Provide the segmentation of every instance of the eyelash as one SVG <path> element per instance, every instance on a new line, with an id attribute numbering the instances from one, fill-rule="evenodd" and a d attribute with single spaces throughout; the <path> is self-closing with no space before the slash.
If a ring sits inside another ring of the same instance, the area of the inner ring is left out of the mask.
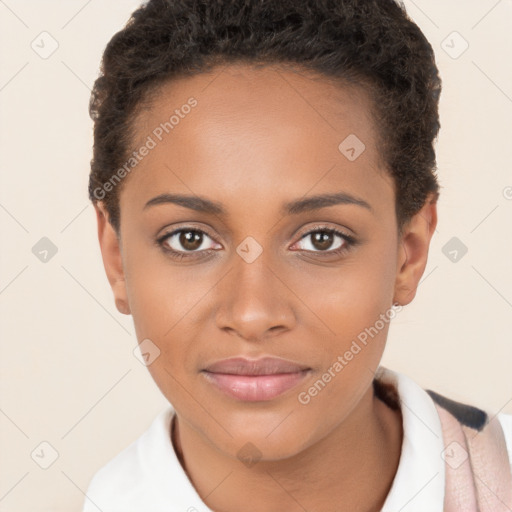
<path id="1" fill-rule="evenodd" d="M 210 254 L 216 251 L 216 249 L 208 249 L 200 251 L 176 251 L 166 246 L 164 242 L 176 234 L 184 232 L 192 232 L 201 234 L 211 238 L 206 232 L 200 229 L 191 227 L 182 227 L 158 238 L 156 242 L 164 252 L 173 258 L 179 260 L 195 257 L 200 253 L 205 253 Z M 359 243 L 355 238 L 340 231 L 334 228 L 321 226 L 317 226 L 300 237 L 299 241 L 311 235 L 319 232 L 333 234 L 337 235 L 343 239 L 345 243 L 340 247 L 334 250 L 318 251 L 305 250 L 305 252 L 319 254 L 325 254 L 331 256 L 340 256 Z"/>

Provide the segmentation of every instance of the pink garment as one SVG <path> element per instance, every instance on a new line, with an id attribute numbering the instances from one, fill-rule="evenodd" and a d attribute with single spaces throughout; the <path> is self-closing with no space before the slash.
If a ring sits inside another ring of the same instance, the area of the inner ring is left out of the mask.
<path id="1" fill-rule="evenodd" d="M 442 425 L 445 450 L 443 454 L 446 471 L 446 487 L 444 503 L 445 512 L 510 512 L 512 508 L 512 476 L 508 458 L 505 438 L 501 425 L 496 417 L 487 422 L 480 430 L 467 426 L 459 422 L 457 418 L 437 403 L 435 403 Z"/>

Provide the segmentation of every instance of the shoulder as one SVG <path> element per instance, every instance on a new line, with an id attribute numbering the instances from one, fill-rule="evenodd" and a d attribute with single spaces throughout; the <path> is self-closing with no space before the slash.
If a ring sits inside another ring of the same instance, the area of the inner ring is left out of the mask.
<path id="1" fill-rule="evenodd" d="M 507 448 L 509 459 L 511 463 L 511 471 L 512 469 L 512 414 L 498 414 L 497 418 L 499 420 L 504 432 Z"/>
<path id="2" fill-rule="evenodd" d="M 159 468 L 151 467 L 151 456 L 161 448 L 165 451 L 165 440 L 164 434 L 173 410 L 166 407 L 152 422 L 149 428 L 139 437 L 98 470 L 93 476 L 89 483 L 84 502 L 83 512 L 95 512 L 99 509 L 105 512 L 128 512 L 140 510 L 140 504 L 147 503 L 148 496 L 153 495 L 153 481 L 151 471 Z"/>
<path id="3" fill-rule="evenodd" d="M 505 455 L 512 472 L 512 415 L 503 413 L 493 414 L 471 405 L 453 400 L 431 390 L 426 390 L 436 405 L 449 413 L 458 422 L 465 432 L 472 432 L 472 434 L 466 434 L 466 441 L 470 449 L 485 450 L 491 453 L 496 450 L 494 457 L 498 457 L 494 462 L 497 464 L 499 459 L 503 461 L 503 467 L 506 468 Z M 454 433 L 448 422 L 445 426 L 452 435 Z M 490 424 L 494 424 L 494 432 L 491 434 Z M 476 456 L 480 459 L 482 455 L 481 453 Z M 480 434 L 477 439 L 476 434 Z M 485 434 L 486 431 L 490 433 Z M 440 410 L 437 411 L 441 414 Z"/>
<path id="4" fill-rule="evenodd" d="M 420 416 L 430 429 L 440 435 L 443 423 L 439 415 L 441 411 L 447 412 L 463 426 L 476 432 L 482 431 L 490 422 L 499 424 L 504 435 L 508 457 L 512 468 L 512 414 L 496 413 L 486 411 L 472 405 L 454 400 L 429 389 L 424 389 L 407 376 L 384 367 L 380 367 L 376 375 L 376 379 L 379 383 L 374 382 L 374 387 L 377 395 L 392 407 L 399 403 L 404 415 L 404 424 L 408 416 L 409 409 L 413 408 L 416 415 Z"/>
<path id="5" fill-rule="evenodd" d="M 144 486 L 144 475 L 138 457 L 138 447 L 140 440 L 138 439 L 126 448 L 98 470 L 93 476 L 88 486 L 84 503 L 83 512 L 96 512 L 98 508 L 112 512 L 119 510 L 120 512 L 127 503 L 120 503 L 119 498 L 123 496 L 130 495 L 130 497 Z"/>

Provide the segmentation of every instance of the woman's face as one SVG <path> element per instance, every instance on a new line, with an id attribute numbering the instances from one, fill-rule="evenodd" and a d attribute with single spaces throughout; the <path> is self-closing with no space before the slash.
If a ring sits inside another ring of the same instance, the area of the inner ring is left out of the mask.
<path id="1" fill-rule="evenodd" d="M 264 459 L 277 459 L 295 454 L 321 440 L 348 418 L 371 393 L 371 383 L 384 348 L 394 299 L 404 302 L 396 293 L 401 261 L 395 214 L 393 179 L 379 166 L 375 134 L 366 98 L 361 91 L 340 88 L 278 68 L 255 69 L 241 65 L 165 84 L 152 104 L 137 117 L 134 148 L 140 160 L 127 178 L 120 196 L 122 270 L 113 285 L 119 310 L 132 314 L 139 344 L 144 340 L 151 375 L 177 412 L 181 428 L 188 428 L 224 452 L 236 456 L 244 446 L 259 451 Z M 214 374 L 204 371 L 214 363 L 232 357 L 252 358 L 279 357 L 305 370 L 277 366 L 260 370 L 275 376 L 221 375 L 232 372 L 247 373 L 247 368 L 235 364 Z"/>

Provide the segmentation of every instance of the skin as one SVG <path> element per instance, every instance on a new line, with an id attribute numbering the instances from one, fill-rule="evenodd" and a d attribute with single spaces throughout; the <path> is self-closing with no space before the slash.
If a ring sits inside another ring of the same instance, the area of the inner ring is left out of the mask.
<path id="1" fill-rule="evenodd" d="M 138 340 L 151 339 L 162 352 L 148 368 L 159 388 L 177 411 L 176 447 L 188 476 L 205 503 L 215 512 L 376 511 L 382 506 L 397 470 L 403 437 L 401 415 L 373 396 L 372 381 L 386 343 L 389 323 L 305 406 L 298 401 L 298 393 L 309 389 L 350 347 L 359 334 L 372 325 L 395 303 L 406 306 L 413 298 L 427 262 L 429 244 L 437 222 L 436 204 L 431 197 L 398 237 L 393 180 L 380 165 L 369 101 L 361 89 L 336 86 L 314 76 L 273 67 L 256 69 L 241 64 L 166 83 L 135 120 L 136 134 L 133 147 L 137 149 L 154 129 L 193 95 L 199 103 L 136 167 L 124 181 L 120 195 L 121 223 L 119 238 L 109 223 L 103 203 L 96 204 L 99 240 L 105 268 L 119 312 L 132 315 Z M 199 371 L 213 361 L 238 355 L 283 357 L 313 368 L 301 385 L 268 402 L 241 402 L 219 392 Z M 356 204 L 339 204 L 291 215 L 280 212 L 284 203 L 313 195 L 344 191 L 369 203 L 371 210 Z M 226 211 L 224 215 L 199 212 L 170 202 L 143 208 L 147 201 L 163 193 L 197 195 L 221 204 Z M 179 228 L 204 230 L 207 234 L 195 245 L 182 246 L 177 235 L 163 244 L 192 256 L 187 259 L 172 259 L 155 240 Z M 345 240 L 334 234 L 330 245 L 316 244 L 312 233 L 319 225 L 352 235 L 358 242 L 339 255 L 332 254 Z M 355 134 L 367 147 L 355 161 L 348 160 L 337 147 L 350 134 Z M 263 251 L 251 264 L 241 258 L 235 249 L 250 235 Z M 262 458 L 249 468 L 236 455 L 247 442 L 258 448 Z"/>

